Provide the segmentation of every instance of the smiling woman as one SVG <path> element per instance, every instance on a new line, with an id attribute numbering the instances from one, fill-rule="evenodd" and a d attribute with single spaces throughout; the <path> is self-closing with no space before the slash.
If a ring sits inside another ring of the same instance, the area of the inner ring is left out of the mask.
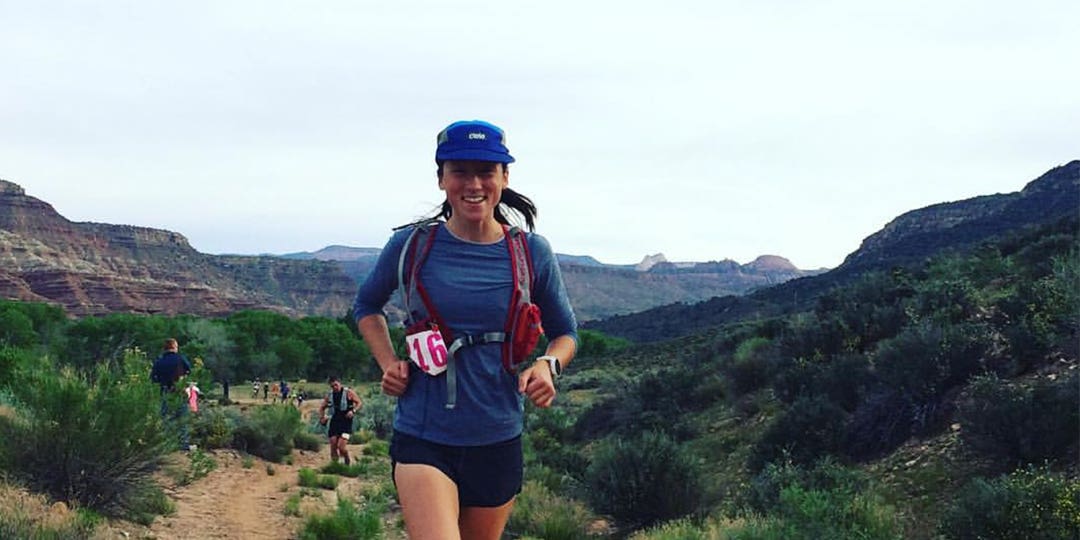
<path id="1" fill-rule="evenodd" d="M 400 228 L 382 251 L 375 269 L 360 287 L 354 306 L 358 327 L 383 371 L 382 392 L 398 397 L 391 448 L 394 478 L 410 539 L 449 538 L 448 531 L 457 530 L 463 538 L 499 539 L 522 486 L 523 464 L 521 438 L 525 397 L 537 407 L 549 407 L 556 397 L 555 379 L 577 350 L 576 324 L 552 248 L 544 238 L 532 232 L 537 211 L 530 199 L 510 189 L 508 164 L 513 162 L 502 129 L 483 121 L 457 121 L 438 133 L 436 155 L 438 186 L 447 196 L 435 217 Z M 408 315 L 407 341 L 408 361 L 396 357 L 382 309 L 396 288 L 403 285 Z M 520 337 L 531 333 L 518 321 L 536 321 L 538 316 L 550 339 L 544 356 L 527 363 L 535 342 Z M 510 226 L 523 220 L 530 233 Z M 519 306 L 529 315 L 518 318 Z"/>

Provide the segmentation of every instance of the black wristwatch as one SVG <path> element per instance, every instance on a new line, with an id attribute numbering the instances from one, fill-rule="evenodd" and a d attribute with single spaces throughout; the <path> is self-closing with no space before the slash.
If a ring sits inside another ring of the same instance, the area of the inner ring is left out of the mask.
<path id="1" fill-rule="evenodd" d="M 558 378 L 561 374 L 562 369 L 560 360 L 556 356 L 548 355 L 537 357 L 537 361 L 545 361 L 548 365 L 553 379 Z"/>

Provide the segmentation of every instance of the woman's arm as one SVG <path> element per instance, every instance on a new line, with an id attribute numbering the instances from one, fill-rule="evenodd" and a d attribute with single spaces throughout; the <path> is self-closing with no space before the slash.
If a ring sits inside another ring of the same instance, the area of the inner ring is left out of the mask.
<path id="1" fill-rule="evenodd" d="M 382 390 L 386 395 L 399 396 L 403 394 L 408 385 L 409 371 L 408 363 L 400 360 L 397 356 L 393 348 L 386 319 L 380 312 L 360 318 L 357 323 L 359 331 L 383 372 L 381 384 Z"/>

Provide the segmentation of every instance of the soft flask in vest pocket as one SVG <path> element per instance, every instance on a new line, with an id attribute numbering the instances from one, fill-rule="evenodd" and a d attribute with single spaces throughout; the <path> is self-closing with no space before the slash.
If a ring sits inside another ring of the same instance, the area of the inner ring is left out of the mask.
<path id="1" fill-rule="evenodd" d="M 536 347 L 543 332 L 540 309 L 537 305 L 530 303 L 519 304 L 512 333 L 511 354 L 513 366 L 523 362 Z"/>

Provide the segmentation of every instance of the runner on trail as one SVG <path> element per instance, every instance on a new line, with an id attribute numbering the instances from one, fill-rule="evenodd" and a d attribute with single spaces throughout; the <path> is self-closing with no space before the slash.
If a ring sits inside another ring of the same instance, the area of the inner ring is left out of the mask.
<path id="1" fill-rule="evenodd" d="M 374 268 L 359 288 L 353 308 L 359 331 L 382 370 L 382 393 L 397 397 L 390 451 L 393 478 L 402 507 L 407 533 L 412 538 L 500 538 L 522 485 L 524 408 L 525 400 L 540 408 L 550 407 L 557 394 L 555 380 L 574 357 L 577 345 L 576 324 L 553 249 L 546 239 L 532 231 L 538 211 L 530 199 L 509 187 L 509 163 L 513 162 L 502 129 L 483 121 L 454 122 L 437 135 L 435 157 L 438 186 L 446 196 L 435 215 L 398 229 L 384 247 Z M 398 289 L 405 307 L 407 358 L 399 358 L 390 336 L 384 307 Z M 549 339 L 543 355 L 530 360 L 540 326 Z"/>
<path id="2" fill-rule="evenodd" d="M 351 388 L 344 387 L 336 376 L 331 376 L 328 380 L 331 390 L 324 399 L 320 407 L 320 424 L 328 426 L 328 435 L 330 446 L 330 454 L 332 462 L 336 463 L 340 455 L 346 465 L 350 465 L 350 458 L 346 447 L 351 436 L 353 420 L 356 412 L 360 410 L 362 404 L 359 398 Z M 329 417 L 326 409 L 330 409 Z"/>

